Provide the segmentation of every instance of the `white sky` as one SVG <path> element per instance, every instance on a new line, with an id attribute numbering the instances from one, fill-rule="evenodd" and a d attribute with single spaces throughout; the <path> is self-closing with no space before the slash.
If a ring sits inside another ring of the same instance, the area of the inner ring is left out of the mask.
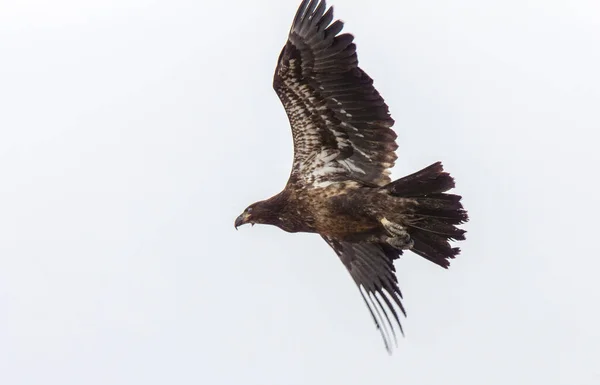
<path id="1" fill-rule="evenodd" d="M 234 218 L 249 204 L 277 193 L 286 182 L 293 154 L 287 118 L 271 86 L 273 69 L 300 0 L 224 1 L 21 1 L 0 3 L 0 384 L 36 384 L 246 384 L 269 385 L 318 384 L 546 384 L 584 385 L 600 383 L 600 300 L 598 236 L 598 130 L 600 126 L 600 2 L 590 1 L 448 1 L 335 0 L 336 14 L 356 37 L 361 62 L 390 106 L 399 136 L 399 160 L 392 176 L 400 177 L 441 159 L 454 176 L 471 217 L 461 257 L 446 271 L 408 252 L 396 265 L 409 316 L 404 323 L 406 335 L 390 358 L 354 285 L 331 249 L 317 235 L 289 234 L 271 227 L 233 228 Z"/>

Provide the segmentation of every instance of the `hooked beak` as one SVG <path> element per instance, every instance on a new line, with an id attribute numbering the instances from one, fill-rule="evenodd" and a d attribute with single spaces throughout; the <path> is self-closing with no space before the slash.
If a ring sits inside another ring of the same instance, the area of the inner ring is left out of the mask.
<path id="1" fill-rule="evenodd" d="M 242 213 L 241 215 L 236 218 L 234 225 L 235 229 L 237 230 L 238 227 L 245 224 L 249 222 L 249 214 L 247 213 Z"/>

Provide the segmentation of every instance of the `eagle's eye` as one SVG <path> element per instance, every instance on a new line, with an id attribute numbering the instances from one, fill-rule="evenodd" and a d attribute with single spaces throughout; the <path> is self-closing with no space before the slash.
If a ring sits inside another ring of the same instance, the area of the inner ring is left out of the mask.
<path id="1" fill-rule="evenodd" d="M 252 207 L 248 207 L 246 211 L 249 215 L 252 211 Z"/>

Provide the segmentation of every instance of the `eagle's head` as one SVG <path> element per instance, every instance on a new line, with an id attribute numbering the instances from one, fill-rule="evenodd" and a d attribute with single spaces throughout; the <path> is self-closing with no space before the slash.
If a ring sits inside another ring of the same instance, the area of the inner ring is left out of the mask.
<path id="1" fill-rule="evenodd" d="M 281 228 L 286 231 L 295 231 L 291 226 L 290 219 L 286 212 L 286 206 L 284 196 L 278 195 L 272 198 L 254 203 L 247 207 L 236 219 L 234 224 L 235 228 L 245 224 L 263 224 L 274 225 Z"/>
<path id="2" fill-rule="evenodd" d="M 252 204 L 245 209 L 242 214 L 237 217 L 235 221 L 235 228 L 248 223 L 253 224 L 277 224 L 277 220 L 280 215 L 278 207 L 268 200 L 265 201 L 260 201 Z"/>
<path id="3" fill-rule="evenodd" d="M 260 220 L 261 210 L 255 208 L 260 207 L 260 202 L 256 202 L 246 208 L 236 219 L 234 225 L 236 229 L 240 226 L 249 223 L 253 225 L 256 223 L 261 223 Z"/>

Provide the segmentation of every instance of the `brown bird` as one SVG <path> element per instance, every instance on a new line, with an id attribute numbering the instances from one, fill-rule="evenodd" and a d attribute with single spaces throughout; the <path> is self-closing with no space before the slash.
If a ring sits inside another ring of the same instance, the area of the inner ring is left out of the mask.
<path id="1" fill-rule="evenodd" d="M 291 125 L 294 147 L 294 158 L 291 174 L 284 190 L 271 198 L 251 204 L 235 221 L 235 227 L 248 223 L 274 225 L 288 232 L 319 233 L 335 251 L 352 276 L 383 338 L 387 350 L 391 352 L 392 336 L 397 345 L 395 330 L 390 314 L 403 334 L 395 304 L 405 316 L 393 263 L 405 250 L 409 250 L 445 268 L 460 250 L 450 246 L 449 240 L 465 240 L 465 231 L 455 226 L 467 221 L 468 217 L 460 202 L 462 196 L 445 193 L 455 185 L 453 179 L 438 162 L 418 172 L 394 181 L 389 179 L 389 169 L 395 164 L 396 135 L 391 128 L 394 122 L 383 99 L 374 87 L 372 79 L 359 67 L 353 36 L 342 32 L 343 24 L 340 20 L 333 21 L 333 7 L 327 9 L 325 1 L 304 0 L 297 11 L 286 43 L 279 57 L 273 80 L 273 86 L 285 109 Z"/>

